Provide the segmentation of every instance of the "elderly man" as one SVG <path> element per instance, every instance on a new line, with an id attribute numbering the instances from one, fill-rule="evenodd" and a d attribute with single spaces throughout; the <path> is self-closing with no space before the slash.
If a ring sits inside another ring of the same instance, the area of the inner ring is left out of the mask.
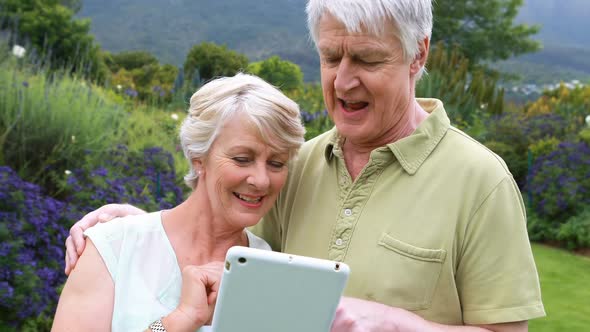
<path id="1" fill-rule="evenodd" d="M 544 315 L 537 273 L 527 235 L 525 211 L 519 191 L 504 162 L 496 155 L 451 125 L 441 101 L 415 99 L 415 85 L 423 72 L 429 51 L 432 22 L 431 0 L 310 0 L 307 6 L 309 30 L 320 54 L 323 95 L 330 116 L 336 124 L 334 129 L 304 144 L 296 163 L 291 167 L 288 181 L 274 207 L 253 230 L 276 250 L 346 262 L 351 268 L 352 273 L 333 325 L 333 331 L 527 331 L 527 320 Z M 68 239 L 70 267 L 81 248 L 81 230 L 97 222 L 98 215 L 105 212 L 114 215 L 137 212 L 132 207 L 118 205 L 104 207 L 90 214 L 71 229 L 75 240 Z"/>

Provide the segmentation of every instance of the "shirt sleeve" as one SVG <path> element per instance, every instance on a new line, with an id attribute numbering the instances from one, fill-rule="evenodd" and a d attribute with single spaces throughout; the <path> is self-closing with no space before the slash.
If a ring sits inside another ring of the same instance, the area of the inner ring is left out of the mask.
<path id="1" fill-rule="evenodd" d="M 110 274 L 114 282 L 116 279 L 116 274 L 120 253 L 122 240 L 124 231 L 121 219 L 115 219 L 105 223 L 100 223 L 84 231 L 84 235 L 88 237 L 93 242 Z"/>
<path id="2" fill-rule="evenodd" d="M 457 269 L 456 281 L 463 310 L 463 319 L 466 324 L 486 324 L 527 320 L 546 315 L 542 303 L 538 276 L 526 228 L 526 216 L 522 197 L 512 177 L 507 176 L 496 186 L 475 211 L 467 227 L 460 255 L 460 259 Z"/>

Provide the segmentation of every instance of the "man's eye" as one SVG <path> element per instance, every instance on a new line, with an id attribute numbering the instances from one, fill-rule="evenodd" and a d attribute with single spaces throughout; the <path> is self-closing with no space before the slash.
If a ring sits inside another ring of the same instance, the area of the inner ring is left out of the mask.
<path id="1" fill-rule="evenodd" d="M 325 57 L 324 60 L 325 63 L 330 64 L 334 64 L 339 62 L 340 60 L 340 58 L 334 57 Z"/>
<path id="2" fill-rule="evenodd" d="M 381 63 L 382 62 L 378 61 L 367 60 L 360 59 L 357 61 L 364 65 L 369 66 L 375 66 Z"/>

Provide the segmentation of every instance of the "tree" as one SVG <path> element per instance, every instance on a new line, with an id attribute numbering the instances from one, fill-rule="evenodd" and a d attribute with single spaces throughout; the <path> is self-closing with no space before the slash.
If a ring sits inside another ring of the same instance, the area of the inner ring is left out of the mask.
<path id="1" fill-rule="evenodd" d="M 121 67 L 129 71 L 151 65 L 158 65 L 159 63 L 158 59 L 153 55 L 146 51 L 127 51 L 111 55 L 112 62 L 109 66 L 112 72 L 117 72 Z"/>
<path id="2" fill-rule="evenodd" d="M 196 73 L 200 76 L 200 80 L 207 81 L 218 76 L 232 76 L 241 70 L 246 69 L 249 61 L 245 55 L 232 50 L 228 50 L 225 45 L 221 46 L 210 42 L 204 42 L 192 47 L 187 56 L 184 66 L 184 71 L 187 75 L 190 81 Z"/>
<path id="3" fill-rule="evenodd" d="M 251 73 L 259 76 L 268 82 L 280 88 L 285 91 L 291 91 L 303 86 L 303 74 L 299 66 L 287 60 L 283 60 L 278 56 L 273 56 L 263 61 L 252 63 L 248 66 L 248 71 Z"/>
<path id="4" fill-rule="evenodd" d="M 484 60 L 497 61 L 521 54 L 536 51 L 541 47 L 539 43 L 529 38 L 540 30 L 538 26 L 529 26 L 522 24 L 515 25 L 514 21 L 519 9 L 523 4 L 523 0 L 436 0 L 434 4 L 434 14 L 435 20 L 432 39 L 433 42 L 442 42 L 449 48 L 459 46 L 461 51 L 473 64 L 477 64 Z"/>
<path id="5" fill-rule="evenodd" d="M 61 0 L 60 3 L 62 5 L 65 7 L 69 8 L 74 13 L 78 13 L 82 7 L 82 0 Z"/>
<path id="6" fill-rule="evenodd" d="M 94 39 L 90 32 L 90 20 L 84 20 L 74 19 L 72 10 L 63 6 L 59 0 L 0 0 L 0 30 L 11 30 L 15 32 L 14 42 L 21 44 L 30 44 L 36 51 L 40 58 L 53 69 L 64 68 L 81 73 L 94 79 L 104 79 L 106 67 L 103 62 L 98 45 L 94 44 Z"/>

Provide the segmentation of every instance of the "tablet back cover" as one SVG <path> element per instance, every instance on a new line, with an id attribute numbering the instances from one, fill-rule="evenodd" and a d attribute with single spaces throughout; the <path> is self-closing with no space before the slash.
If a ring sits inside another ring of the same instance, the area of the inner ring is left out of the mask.
<path id="1" fill-rule="evenodd" d="M 233 247 L 228 252 L 212 325 L 214 332 L 234 332 L 238 331 L 257 332 L 328 332 L 348 277 L 349 267 L 342 263 L 243 247 Z"/>

